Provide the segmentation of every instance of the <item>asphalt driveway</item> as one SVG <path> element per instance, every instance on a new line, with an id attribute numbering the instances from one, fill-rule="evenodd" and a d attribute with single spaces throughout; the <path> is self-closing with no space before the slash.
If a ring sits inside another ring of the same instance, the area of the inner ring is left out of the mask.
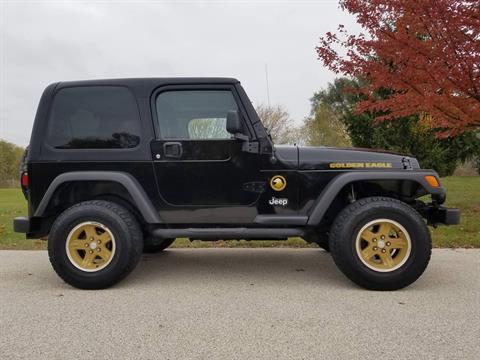
<path id="1" fill-rule="evenodd" d="M 74 289 L 62 282 L 51 268 L 45 251 L 0 251 L 0 359 L 155 359 L 327 359 L 364 358 L 405 359 L 477 359 L 480 352 L 480 250 L 435 250 L 429 268 L 419 280 L 408 288 L 394 292 L 375 292 L 362 290 L 351 283 L 338 271 L 327 253 L 317 249 L 172 249 L 160 254 L 145 256 L 137 269 L 119 285 L 103 291 L 83 291 Z"/>

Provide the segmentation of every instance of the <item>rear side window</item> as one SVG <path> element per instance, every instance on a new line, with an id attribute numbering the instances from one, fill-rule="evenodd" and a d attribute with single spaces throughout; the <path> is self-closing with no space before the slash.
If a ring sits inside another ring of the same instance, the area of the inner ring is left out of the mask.
<path id="1" fill-rule="evenodd" d="M 137 105 L 132 93 L 127 88 L 114 86 L 88 86 L 62 89 L 55 96 L 50 114 L 47 136 L 47 143 L 58 149 L 123 149 L 136 147 L 140 141 L 140 122 Z"/>
<path id="2" fill-rule="evenodd" d="M 226 127 L 226 117 L 229 110 L 238 110 L 236 102 L 231 91 L 225 90 L 177 90 L 175 91 L 168 91 L 160 93 L 156 99 L 156 108 L 160 131 L 162 139 L 204 140 L 223 139 L 231 139 L 232 135 L 227 132 Z"/>

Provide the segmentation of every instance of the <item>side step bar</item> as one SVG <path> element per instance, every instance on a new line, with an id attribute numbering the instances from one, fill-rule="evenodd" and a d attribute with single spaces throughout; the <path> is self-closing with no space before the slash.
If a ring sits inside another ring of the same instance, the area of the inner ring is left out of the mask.
<path id="1" fill-rule="evenodd" d="M 307 216 L 275 215 L 257 215 L 254 220 L 254 223 L 266 225 L 302 225 L 306 225 L 308 220 Z"/>
<path id="2" fill-rule="evenodd" d="M 260 240 L 265 239 L 285 239 L 289 237 L 300 237 L 304 235 L 304 230 L 299 228 L 197 228 L 175 229 L 165 229 L 164 228 L 152 230 L 152 236 L 159 238 L 172 238 L 183 237 L 193 239 L 205 240 L 212 239 L 212 240 L 219 239 L 225 240 L 230 239 L 256 239 Z"/>

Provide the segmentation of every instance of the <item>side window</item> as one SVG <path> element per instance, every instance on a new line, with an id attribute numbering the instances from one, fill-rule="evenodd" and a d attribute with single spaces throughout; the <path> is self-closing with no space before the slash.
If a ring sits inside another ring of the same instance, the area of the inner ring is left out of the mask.
<path id="1" fill-rule="evenodd" d="M 50 115 L 47 136 L 47 143 L 58 149 L 123 149 L 136 147 L 140 141 L 140 122 L 137 105 L 133 95 L 127 88 L 114 86 L 86 86 L 61 89 L 54 98 Z"/>
<path id="2" fill-rule="evenodd" d="M 168 91 L 160 93 L 156 99 L 156 108 L 160 131 L 160 135 L 162 139 L 193 139 L 198 140 L 221 139 L 230 139 L 232 135 L 226 131 L 226 118 L 228 111 L 235 110 L 239 110 L 232 93 L 227 90 L 196 90 L 188 91 L 178 90 L 176 91 Z"/>

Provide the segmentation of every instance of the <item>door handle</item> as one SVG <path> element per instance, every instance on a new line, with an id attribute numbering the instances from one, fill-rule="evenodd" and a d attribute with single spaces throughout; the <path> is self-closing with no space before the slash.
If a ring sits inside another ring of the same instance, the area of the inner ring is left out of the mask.
<path id="1" fill-rule="evenodd" d="M 182 156 L 183 152 L 182 144 L 179 142 L 167 142 L 163 144 L 164 155 L 165 157 L 174 158 L 179 158 Z"/>

